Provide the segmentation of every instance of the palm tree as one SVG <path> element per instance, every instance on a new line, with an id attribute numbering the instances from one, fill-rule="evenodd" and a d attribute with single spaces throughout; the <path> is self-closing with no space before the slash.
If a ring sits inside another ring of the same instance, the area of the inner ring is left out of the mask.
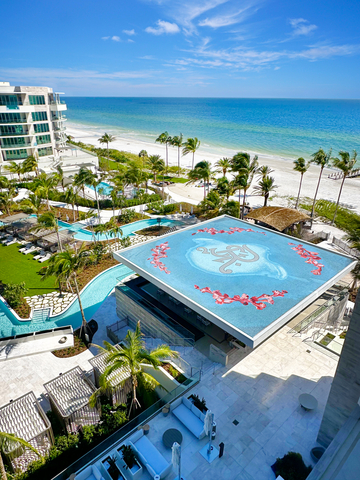
<path id="1" fill-rule="evenodd" d="M 41 458 L 41 456 L 35 448 L 29 443 L 22 438 L 18 437 L 11 433 L 0 432 L 0 470 L 1 480 L 7 480 L 7 474 L 4 465 L 1 453 L 6 447 L 11 446 L 17 443 L 24 447 L 29 449 Z"/>
<path id="2" fill-rule="evenodd" d="M 56 171 L 53 175 L 54 180 L 58 186 L 60 184 L 63 190 L 64 193 L 65 191 L 65 183 L 64 185 L 65 178 L 63 170 L 60 164 L 56 166 Z"/>
<path id="3" fill-rule="evenodd" d="M 178 149 L 178 176 L 180 176 L 181 165 L 180 156 L 180 150 L 182 146 L 183 142 L 183 135 L 181 132 L 180 135 L 172 137 L 171 141 L 171 145 L 177 147 Z"/>
<path id="4" fill-rule="evenodd" d="M 5 189 L 9 188 L 10 183 L 8 179 L 4 176 L 0 176 L 0 189 Z"/>
<path id="5" fill-rule="evenodd" d="M 9 214 L 10 216 L 10 210 L 14 202 L 13 201 L 14 189 L 12 188 L 5 192 L 0 192 L 0 208 L 6 209 L 5 210 L 8 216 Z"/>
<path id="6" fill-rule="evenodd" d="M 212 176 L 211 163 L 207 161 L 201 161 L 196 164 L 195 168 L 188 173 L 188 177 L 190 181 L 187 183 L 193 183 L 200 179 L 204 181 L 204 200 L 206 196 L 206 184 L 208 184 L 208 190 L 209 188 L 210 179 Z"/>
<path id="7" fill-rule="evenodd" d="M 72 205 L 73 213 L 73 219 L 74 223 L 76 221 L 75 212 L 75 204 L 77 196 L 77 192 L 74 188 L 73 186 L 70 186 L 66 189 L 65 194 L 65 202 Z"/>
<path id="8" fill-rule="evenodd" d="M 57 218 L 56 218 L 54 213 L 50 211 L 48 211 L 39 216 L 37 225 L 31 228 L 31 230 L 37 232 L 35 231 L 46 230 L 55 231 L 57 235 L 58 243 L 61 253 L 63 250 L 61 240 L 59 234 L 59 226 Z"/>
<path id="9" fill-rule="evenodd" d="M 72 251 L 68 247 L 63 251 L 52 256 L 49 261 L 49 266 L 55 276 L 67 282 L 73 280 L 75 287 L 80 309 L 82 317 L 82 324 L 80 332 L 80 337 L 82 337 L 83 330 L 87 323 L 82 304 L 77 279 L 77 275 L 85 266 L 89 259 L 88 253 L 85 248 L 83 243 L 77 253 Z"/>
<path id="10" fill-rule="evenodd" d="M 38 164 L 38 159 L 33 155 L 29 155 L 24 161 L 22 165 L 24 173 L 32 172 L 36 172 L 36 175 L 39 175 Z"/>
<path id="11" fill-rule="evenodd" d="M 49 195 L 52 190 L 53 190 L 54 186 L 54 180 L 52 177 L 48 177 L 45 173 L 41 173 L 34 181 L 35 189 L 35 194 L 42 197 L 45 197 L 48 210 L 50 210 L 49 199 Z"/>
<path id="12" fill-rule="evenodd" d="M 217 173 L 223 173 L 223 177 L 226 177 L 226 173 L 231 169 L 231 159 L 229 158 L 223 157 L 223 158 L 219 160 L 215 163 L 215 167 L 217 167 L 218 168 Z"/>
<path id="13" fill-rule="evenodd" d="M 204 213 L 206 218 L 212 218 L 218 216 L 220 211 L 223 206 L 225 202 L 224 197 L 219 194 L 216 190 L 211 190 L 208 194 L 204 200 L 199 203 L 199 207 L 201 208 Z"/>
<path id="14" fill-rule="evenodd" d="M 258 168 L 256 173 L 260 175 L 262 179 L 274 172 L 274 170 L 270 167 L 266 165 L 263 165 Z"/>
<path id="15" fill-rule="evenodd" d="M 6 168 L 10 173 L 18 175 L 19 181 L 19 183 L 21 179 L 21 175 L 23 172 L 22 165 L 19 163 L 14 162 L 16 161 L 11 161 L 6 167 Z"/>
<path id="16" fill-rule="evenodd" d="M 192 153 L 193 154 L 192 159 L 192 170 L 194 167 L 194 158 L 196 150 L 200 147 L 201 141 L 196 137 L 193 138 L 188 138 L 186 142 L 183 143 L 183 147 L 182 154 L 184 156 L 190 153 Z"/>
<path id="17" fill-rule="evenodd" d="M 277 188 L 278 188 L 274 183 L 275 181 L 273 177 L 265 176 L 265 178 L 261 180 L 260 179 L 259 185 L 255 186 L 254 190 L 258 192 L 258 195 L 264 196 L 264 207 L 267 206 L 267 202 L 271 191 L 273 191 Z"/>
<path id="18" fill-rule="evenodd" d="M 161 159 L 160 155 L 151 155 L 148 159 L 148 166 L 154 177 L 154 181 L 156 184 L 156 177 L 157 175 L 165 170 L 165 163 L 163 159 Z"/>
<path id="19" fill-rule="evenodd" d="M 74 177 L 74 185 L 78 187 L 82 190 L 83 196 L 85 199 L 85 185 L 89 185 L 89 181 L 91 181 L 92 172 L 87 168 L 85 167 L 81 167 L 79 171 Z"/>
<path id="20" fill-rule="evenodd" d="M 252 160 L 249 154 L 245 152 L 240 152 L 232 158 L 230 162 L 232 171 L 234 171 L 242 178 L 238 185 L 243 187 L 244 192 L 243 201 L 243 205 L 241 211 L 241 219 L 243 219 L 244 215 L 246 200 L 246 195 L 247 191 L 250 187 L 253 180 L 254 176 L 258 171 L 258 157 L 259 156 L 255 155 Z M 239 204 L 240 202 L 240 190 L 239 192 Z"/>
<path id="21" fill-rule="evenodd" d="M 350 232 L 346 238 L 346 240 L 350 242 L 351 248 L 356 249 L 359 253 L 360 254 L 360 230 L 358 229 Z M 351 293 L 352 292 L 356 291 L 357 283 L 360 279 L 360 255 L 358 257 L 358 261 L 355 266 L 353 270 L 350 272 L 353 278 L 353 282 L 350 288 Z"/>
<path id="22" fill-rule="evenodd" d="M 334 216 L 332 220 L 331 225 L 333 225 L 335 221 L 342 191 L 345 180 L 354 168 L 356 162 L 357 154 L 356 150 L 353 151 L 353 155 L 351 158 L 349 152 L 343 151 L 339 152 L 340 159 L 336 158 L 333 159 L 333 163 L 334 167 L 338 168 L 343 172 L 343 176 L 336 205 Z"/>
<path id="23" fill-rule="evenodd" d="M 320 172 L 318 181 L 313 202 L 311 214 L 311 225 L 312 225 L 315 209 L 315 205 L 318 191 L 320 184 L 321 178 L 323 171 L 324 168 L 329 165 L 331 159 L 331 155 L 332 151 L 331 148 L 327 154 L 324 151 L 321 147 L 318 151 L 311 155 L 312 158 L 311 163 L 313 163 L 319 166 L 320 166 Z"/>
<path id="24" fill-rule="evenodd" d="M 110 134 L 108 134 L 105 132 L 103 136 L 98 139 L 98 141 L 102 144 L 106 144 L 107 146 L 107 151 L 108 167 L 109 169 L 109 143 L 110 143 L 116 140 L 116 137 Z"/>
<path id="25" fill-rule="evenodd" d="M 108 390 L 114 380 L 114 373 L 120 376 L 123 374 L 124 370 L 129 372 L 132 386 L 132 398 L 129 410 L 128 417 L 130 418 L 131 412 L 141 406 L 137 396 L 137 388 L 141 387 L 154 389 L 159 384 L 151 374 L 145 373 L 142 369 L 141 364 L 150 364 L 157 370 L 165 359 L 178 357 L 178 352 L 174 351 L 167 345 L 161 345 L 151 351 L 146 349 L 140 327 L 140 322 L 138 322 L 134 333 L 129 329 L 121 347 L 114 346 L 107 342 L 104 342 L 104 347 L 97 347 L 107 354 L 105 360 L 107 366 L 100 378 L 100 390 L 97 394 Z M 91 401 L 90 406 L 96 404 L 96 394 L 91 397 Z"/>
<path id="26" fill-rule="evenodd" d="M 167 172 L 168 164 L 168 146 L 171 142 L 171 138 L 166 130 L 165 132 L 161 133 L 155 141 L 157 143 L 159 143 L 165 145 L 166 153 L 165 160 L 166 158 L 166 170 Z"/>
<path id="27" fill-rule="evenodd" d="M 110 228 L 109 235 L 110 233 L 110 236 L 115 238 L 118 239 L 123 236 L 123 232 L 120 226 L 119 226 L 115 223 L 113 223 Z"/>
<path id="28" fill-rule="evenodd" d="M 36 195 L 34 194 L 30 194 L 28 198 L 23 200 L 21 203 L 21 207 L 27 212 L 34 213 L 38 216 L 39 214 L 42 209 L 42 199 Z"/>
<path id="29" fill-rule="evenodd" d="M 296 160 L 294 160 L 294 167 L 293 169 L 301 174 L 300 182 L 299 187 L 298 194 L 296 202 L 295 209 L 297 209 L 299 201 L 301 189 L 302 184 L 303 176 L 306 172 L 310 166 L 310 162 L 306 162 L 304 158 L 301 157 Z"/>
<path id="30" fill-rule="evenodd" d="M 140 158 L 144 158 L 148 157 L 148 154 L 146 150 L 141 150 L 138 155 Z"/>
<path id="31" fill-rule="evenodd" d="M 229 182 L 229 180 L 225 177 L 220 177 L 217 181 L 217 190 L 219 194 L 225 196 L 227 201 L 228 201 L 229 197 L 234 193 L 233 182 Z"/>

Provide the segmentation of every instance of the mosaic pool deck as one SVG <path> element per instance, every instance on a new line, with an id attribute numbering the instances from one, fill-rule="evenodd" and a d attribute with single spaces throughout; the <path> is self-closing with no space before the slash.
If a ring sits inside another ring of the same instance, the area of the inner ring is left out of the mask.
<path id="1" fill-rule="evenodd" d="M 315 299 L 354 267 L 355 263 L 351 258 L 258 226 L 227 216 L 222 216 L 162 237 L 151 242 L 126 249 L 114 255 L 118 260 L 194 310 L 250 346 L 255 347 Z"/>

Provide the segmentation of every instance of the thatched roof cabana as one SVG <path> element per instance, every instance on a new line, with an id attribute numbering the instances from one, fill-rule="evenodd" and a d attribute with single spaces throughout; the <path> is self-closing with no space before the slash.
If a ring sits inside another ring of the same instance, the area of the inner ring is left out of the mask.
<path id="1" fill-rule="evenodd" d="M 131 383 L 130 372 L 125 369 L 119 369 L 111 374 L 110 379 L 110 386 L 109 391 L 107 396 L 112 400 L 113 405 L 122 403 L 126 403 L 128 394 L 131 390 Z M 106 362 L 106 352 L 103 352 L 90 359 L 89 362 L 92 366 L 94 370 L 95 382 L 96 387 L 100 388 L 100 378 L 108 364 Z"/>
<path id="2" fill-rule="evenodd" d="M 54 440 L 50 422 L 37 400 L 33 392 L 30 392 L 0 408 L 0 431 L 13 434 L 19 438 L 23 439 L 32 445 L 37 450 L 40 455 L 45 456 L 48 452 Z M 14 471 L 25 471 L 30 463 L 39 458 L 34 452 L 18 444 L 10 443 L 5 442 L 3 446 L 3 454 L 9 464 Z"/>
<path id="3" fill-rule="evenodd" d="M 91 408 L 89 405 L 89 400 L 92 394 L 97 390 L 89 378 L 83 372 L 78 366 L 71 370 L 44 384 L 44 386 L 48 394 L 52 410 L 58 417 L 69 433 L 76 432 L 81 425 L 96 425 L 100 420 L 99 408 Z"/>
<path id="4" fill-rule="evenodd" d="M 287 208 L 283 207 L 267 206 L 254 210 L 245 217 L 248 219 L 252 219 L 256 221 L 256 222 L 260 222 L 276 230 L 281 232 L 294 224 L 310 220 L 309 216 L 295 209 Z"/>

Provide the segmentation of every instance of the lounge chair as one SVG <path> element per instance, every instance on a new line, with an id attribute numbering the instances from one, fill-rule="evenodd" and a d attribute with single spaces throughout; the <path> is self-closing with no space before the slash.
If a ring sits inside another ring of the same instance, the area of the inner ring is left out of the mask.
<path id="1" fill-rule="evenodd" d="M 2 243 L 5 244 L 9 241 L 13 240 L 13 237 L 8 235 L 3 241 L 2 239 Z"/>
<path id="2" fill-rule="evenodd" d="M 47 254 L 43 257 L 38 260 L 39 263 L 42 263 L 50 259 L 52 255 L 50 254 L 52 253 L 49 253 Z"/>
<path id="3" fill-rule="evenodd" d="M 18 250 L 18 251 L 22 253 L 26 250 L 30 248 L 32 245 L 32 243 L 28 243 L 23 247 Z"/>
<path id="4" fill-rule="evenodd" d="M 46 255 L 46 252 L 43 250 L 41 250 L 38 254 L 33 257 L 33 260 L 38 260 L 42 257 Z"/>
<path id="5" fill-rule="evenodd" d="M 25 255 L 26 255 L 35 251 L 40 250 L 40 248 L 35 246 L 32 246 L 28 249 L 23 251 L 22 253 Z"/>
<path id="6" fill-rule="evenodd" d="M 12 239 L 12 240 L 5 243 L 6 246 L 8 246 L 18 242 L 19 241 L 15 238 Z"/>

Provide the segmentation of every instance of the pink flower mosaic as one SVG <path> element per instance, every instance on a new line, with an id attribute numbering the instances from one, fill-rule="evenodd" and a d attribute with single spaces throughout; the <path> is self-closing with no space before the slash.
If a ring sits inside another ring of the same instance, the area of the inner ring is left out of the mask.
<path id="1" fill-rule="evenodd" d="M 256 231 L 250 228 L 247 229 L 238 227 L 230 227 L 229 230 L 218 230 L 214 228 L 208 228 L 198 229 L 197 232 L 191 234 L 195 235 L 198 233 L 210 233 L 211 235 L 222 234 L 226 233 L 230 235 L 236 233 L 248 232 L 257 233 L 264 235 L 267 233 L 259 231 Z"/>
<path id="2" fill-rule="evenodd" d="M 163 258 L 167 258 L 167 256 L 166 251 L 170 249 L 169 245 L 168 247 L 168 242 L 165 242 L 159 245 L 158 245 L 151 249 L 152 253 L 152 258 L 147 259 L 152 261 L 150 262 L 154 267 L 155 268 L 159 268 L 160 271 L 164 271 L 166 274 L 170 274 L 170 272 L 166 267 L 164 263 L 159 260 Z"/>
<path id="3" fill-rule="evenodd" d="M 293 245 L 292 250 L 296 251 L 298 255 L 302 258 L 303 258 L 307 259 L 305 263 L 313 265 L 317 268 L 310 271 L 315 275 L 321 275 L 322 269 L 325 266 L 317 261 L 322 259 L 321 258 L 318 254 L 317 252 L 312 252 L 305 249 L 302 244 L 298 244 L 298 245 L 289 242 L 289 245 Z"/>
<path id="4" fill-rule="evenodd" d="M 258 310 L 263 310 L 266 306 L 265 302 L 269 304 L 274 304 L 274 297 L 284 297 L 284 295 L 288 293 L 286 290 L 279 291 L 277 290 L 273 290 L 272 295 L 264 294 L 257 296 L 250 297 L 244 293 L 240 296 L 241 295 L 236 295 L 233 297 L 231 297 L 227 294 L 223 294 L 218 290 L 212 290 L 208 287 L 202 288 L 194 284 L 194 288 L 198 290 L 202 293 L 207 293 L 211 294 L 214 299 L 216 304 L 230 304 L 234 302 L 238 302 L 246 306 L 250 304 L 254 306 Z"/>

